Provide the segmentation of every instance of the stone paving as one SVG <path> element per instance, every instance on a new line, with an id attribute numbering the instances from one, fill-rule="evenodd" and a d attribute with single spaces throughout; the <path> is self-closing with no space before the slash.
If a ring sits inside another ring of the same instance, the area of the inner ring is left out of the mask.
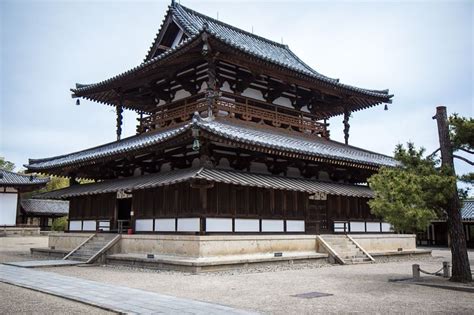
<path id="1" fill-rule="evenodd" d="M 71 277 L 48 272 L 34 270 L 5 265 L 0 265 L 0 281 L 22 287 L 31 289 L 103 308 L 121 313 L 142 314 L 154 314 L 158 313 L 165 314 L 256 314 L 254 313 L 221 305 L 174 297 L 137 289 L 101 283 L 94 281 Z"/>
<path id="2" fill-rule="evenodd" d="M 85 264 L 85 262 L 70 260 L 36 260 L 32 261 L 9 262 L 4 263 L 5 265 L 9 265 L 24 268 L 37 268 L 50 267 L 71 266 Z"/>

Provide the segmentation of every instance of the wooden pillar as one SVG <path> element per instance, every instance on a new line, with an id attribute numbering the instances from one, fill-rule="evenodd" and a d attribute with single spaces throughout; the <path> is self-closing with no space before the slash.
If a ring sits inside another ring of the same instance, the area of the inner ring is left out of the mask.
<path id="1" fill-rule="evenodd" d="M 218 96 L 216 89 L 216 67 L 215 58 L 209 58 L 208 61 L 208 72 L 207 70 L 208 77 L 206 97 L 207 108 L 208 112 L 208 117 L 212 117 L 214 112 L 215 106 L 216 97 Z"/>
<path id="2" fill-rule="evenodd" d="M 123 114 L 122 116 L 123 110 L 123 108 L 122 101 L 119 103 L 121 104 L 116 106 L 116 129 L 117 141 L 121 139 L 122 130 L 123 118 Z"/>
<path id="3" fill-rule="evenodd" d="M 344 106 L 344 117 L 343 121 L 344 129 L 344 138 L 346 146 L 348 144 L 349 136 L 349 131 L 350 127 L 349 120 L 351 114 L 347 107 L 348 106 Z"/>

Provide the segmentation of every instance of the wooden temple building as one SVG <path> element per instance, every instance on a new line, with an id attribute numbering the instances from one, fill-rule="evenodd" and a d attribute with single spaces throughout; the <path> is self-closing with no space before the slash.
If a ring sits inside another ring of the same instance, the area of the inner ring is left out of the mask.
<path id="1" fill-rule="evenodd" d="M 116 108 L 117 141 L 61 156 L 29 160 L 28 171 L 70 178 L 71 187 L 47 193 L 42 197 L 69 200 L 69 231 L 113 231 L 129 226 L 138 233 L 283 233 L 390 232 L 390 226 L 371 215 L 367 202 L 373 195 L 366 180 L 382 166 L 396 166 L 397 162 L 390 157 L 349 145 L 349 118 L 358 111 L 391 102 L 392 95 L 386 90 L 372 90 L 351 86 L 320 74 L 302 61 L 285 45 L 260 37 L 194 11 L 173 1 L 143 62 L 135 68 L 95 84 L 78 84 L 72 90 L 74 98 L 83 98 Z M 122 139 L 122 114 L 125 109 L 139 113 L 136 135 Z M 331 140 L 327 120 L 338 115 L 343 120 L 345 144 Z M 91 179 L 94 183 L 78 184 L 77 179 Z"/>

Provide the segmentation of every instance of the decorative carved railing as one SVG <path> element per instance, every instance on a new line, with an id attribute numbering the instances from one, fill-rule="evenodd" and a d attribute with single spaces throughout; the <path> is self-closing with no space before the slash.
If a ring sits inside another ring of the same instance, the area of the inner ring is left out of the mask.
<path id="1" fill-rule="evenodd" d="M 237 96 L 233 94 L 222 92 L 220 97 L 216 98 L 213 107 L 213 113 L 218 116 L 221 116 L 248 121 L 254 121 L 258 122 L 262 121 L 275 127 L 291 129 L 307 133 L 328 137 L 327 124 L 316 121 L 316 115 L 277 105 L 267 103 L 241 96 Z M 180 122 L 189 121 L 194 113 L 199 112 L 205 117 L 207 114 L 208 107 L 204 92 L 157 108 L 156 112 L 139 120 L 139 125 L 136 132 L 140 133 L 155 130 Z"/>

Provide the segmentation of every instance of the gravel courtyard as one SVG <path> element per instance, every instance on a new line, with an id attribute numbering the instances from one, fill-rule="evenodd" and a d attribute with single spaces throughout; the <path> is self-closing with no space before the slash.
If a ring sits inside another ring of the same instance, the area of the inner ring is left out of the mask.
<path id="1" fill-rule="evenodd" d="M 450 252 L 445 249 L 434 249 L 432 258 L 415 258 L 409 260 L 363 265 L 339 266 L 326 266 L 298 265 L 278 267 L 265 267 L 215 273 L 192 274 L 164 271 L 155 271 L 105 266 L 83 267 L 59 267 L 43 269 L 52 272 L 107 283 L 126 286 L 170 295 L 226 305 L 238 308 L 273 314 L 346 313 L 430 313 L 474 314 L 474 294 L 389 281 L 411 277 L 411 264 L 419 263 L 423 269 L 430 271 L 438 270 L 443 260 L 449 260 Z M 28 248 L 46 246 L 47 237 L 0 238 L 0 262 L 29 259 Z M 0 284 L 0 295 L 4 296 L 10 289 L 16 293 L 0 301 L 0 313 L 26 313 L 18 304 L 32 295 L 32 291 L 20 288 L 11 289 L 8 285 Z M 72 309 L 71 302 L 39 293 L 34 293 L 40 307 L 35 310 L 41 314 L 48 310 L 48 305 L 55 307 L 62 303 L 65 310 Z M 308 299 L 292 296 L 311 292 L 319 292 L 333 295 Z M 474 266 L 474 252 L 470 251 L 471 266 Z M 81 308 L 74 308 L 75 313 L 82 313 Z M 106 313 L 99 309 L 94 309 L 94 313 Z"/>

